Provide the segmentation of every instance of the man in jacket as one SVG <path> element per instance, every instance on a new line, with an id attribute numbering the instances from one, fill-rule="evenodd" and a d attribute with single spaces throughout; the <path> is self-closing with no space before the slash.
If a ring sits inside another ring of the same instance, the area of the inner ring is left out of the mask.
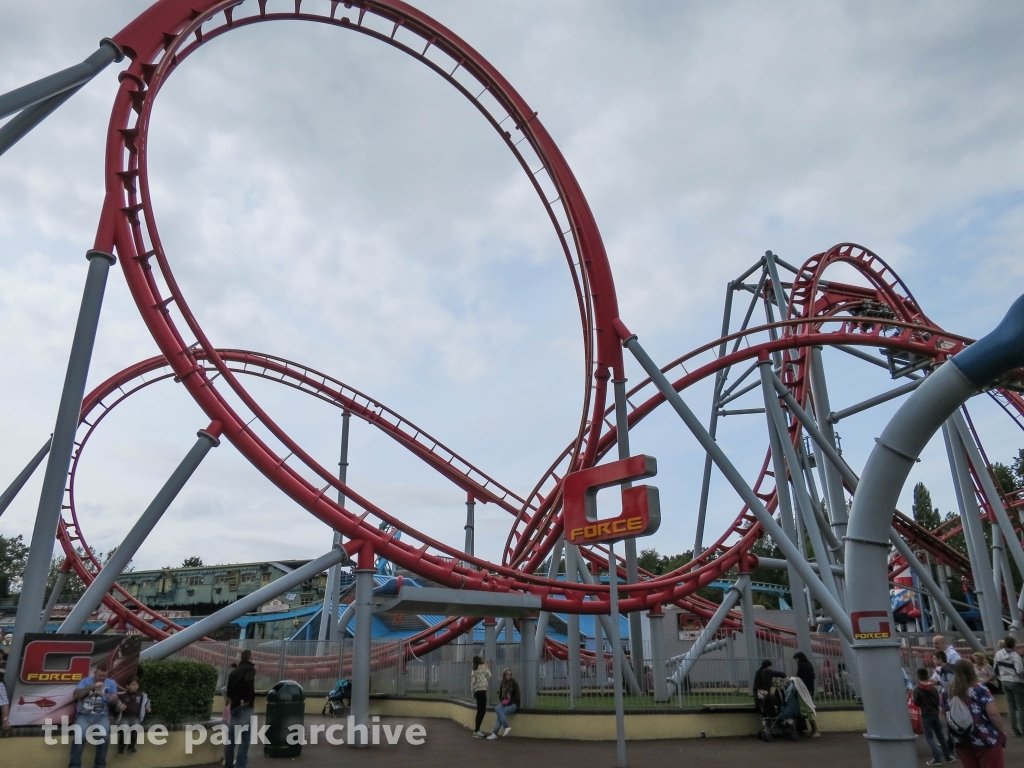
<path id="1" fill-rule="evenodd" d="M 1009 719 L 1013 733 L 1018 736 L 1024 736 L 1024 659 L 1017 651 L 1015 638 L 1009 635 L 1003 642 L 1004 647 L 998 650 L 995 655 L 995 670 L 1003 687 L 1009 710 Z"/>
<path id="2" fill-rule="evenodd" d="M 246 768 L 251 735 L 250 724 L 254 714 L 255 682 L 255 668 L 251 661 L 251 651 L 247 649 L 242 651 L 238 665 L 230 674 L 226 688 L 226 693 L 230 703 L 231 717 L 229 738 L 225 750 L 225 768 Z"/>

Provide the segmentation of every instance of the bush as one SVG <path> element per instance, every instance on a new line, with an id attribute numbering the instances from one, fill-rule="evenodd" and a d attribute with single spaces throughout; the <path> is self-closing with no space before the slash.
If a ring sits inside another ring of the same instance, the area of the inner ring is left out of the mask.
<path id="1" fill-rule="evenodd" d="M 152 708 L 151 717 L 167 723 L 175 723 L 205 721 L 210 719 L 218 675 L 217 669 L 211 665 L 194 661 L 166 659 L 151 661 L 142 661 L 139 665 L 139 676 L 142 690 L 149 696 Z"/>

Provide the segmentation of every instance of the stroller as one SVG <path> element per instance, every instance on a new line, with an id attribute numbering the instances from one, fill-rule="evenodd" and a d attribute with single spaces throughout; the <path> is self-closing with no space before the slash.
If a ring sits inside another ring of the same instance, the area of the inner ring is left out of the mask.
<path id="1" fill-rule="evenodd" d="M 794 742 L 798 737 L 797 727 L 800 714 L 799 696 L 795 685 L 789 679 L 781 679 L 774 683 L 772 689 L 760 699 L 760 706 L 762 727 L 757 737 L 766 742 L 772 742 L 776 736 L 784 736 Z"/>
<path id="2" fill-rule="evenodd" d="M 351 707 L 351 691 L 352 685 L 350 680 L 339 680 L 333 689 L 328 694 L 322 712 L 322 716 L 339 717 L 343 717 L 348 714 Z"/>

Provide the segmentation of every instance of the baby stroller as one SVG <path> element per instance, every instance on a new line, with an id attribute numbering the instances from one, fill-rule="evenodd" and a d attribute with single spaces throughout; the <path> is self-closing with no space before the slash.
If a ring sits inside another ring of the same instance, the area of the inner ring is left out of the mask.
<path id="1" fill-rule="evenodd" d="M 339 680 L 333 689 L 327 695 L 325 704 L 322 711 L 322 716 L 339 717 L 343 717 L 348 714 L 351 704 L 351 689 L 352 685 L 350 680 Z"/>
<path id="2" fill-rule="evenodd" d="M 800 714 L 799 697 L 794 684 L 789 679 L 781 679 L 774 683 L 771 691 L 766 694 L 761 700 L 762 727 L 758 735 L 764 742 L 772 742 L 776 736 L 784 736 L 793 742 L 798 739 L 797 724 Z"/>

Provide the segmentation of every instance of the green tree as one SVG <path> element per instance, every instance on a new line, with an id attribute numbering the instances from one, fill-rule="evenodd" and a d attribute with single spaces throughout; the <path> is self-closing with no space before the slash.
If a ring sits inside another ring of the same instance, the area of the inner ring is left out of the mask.
<path id="1" fill-rule="evenodd" d="M 11 593 L 20 593 L 22 577 L 26 566 L 29 548 L 25 544 L 21 535 L 14 537 L 5 537 L 0 534 L 0 597 L 8 597 Z"/>
<path id="2" fill-rule="evenodd" d="M 1016 490 L 1020 487 L 1014 471 L 1009 467 L 999 462 L 995 462 L 991 464 L 991 470 L 997 485 L 1004 494 L 1009 494 Z"/>
<path id="3" fill-rule="evenodd" d="M 1016 483 L 1016 488 L 1024 487 L 1024 449 L 1019 449 L 1018 452 L 1017 457 L 1012 460 L 1011 466 Z"/>
<path id="4" fill-rule="evenodd" d="M 204 564 L 200 556 L 191 556 L 183 560 L 181 567 L 183 568 L 198 567 L 202 567 Z"/>
<path id="5" fill-rule="evenodd" d="M 929 530 L 933 530 L 939 526 L 941 522 L 939 510 L 933 506 L 929 490 L 920 482 L 915 485 L 913 492 L 913 498 L 912 511 L 915 521 Z"/>

